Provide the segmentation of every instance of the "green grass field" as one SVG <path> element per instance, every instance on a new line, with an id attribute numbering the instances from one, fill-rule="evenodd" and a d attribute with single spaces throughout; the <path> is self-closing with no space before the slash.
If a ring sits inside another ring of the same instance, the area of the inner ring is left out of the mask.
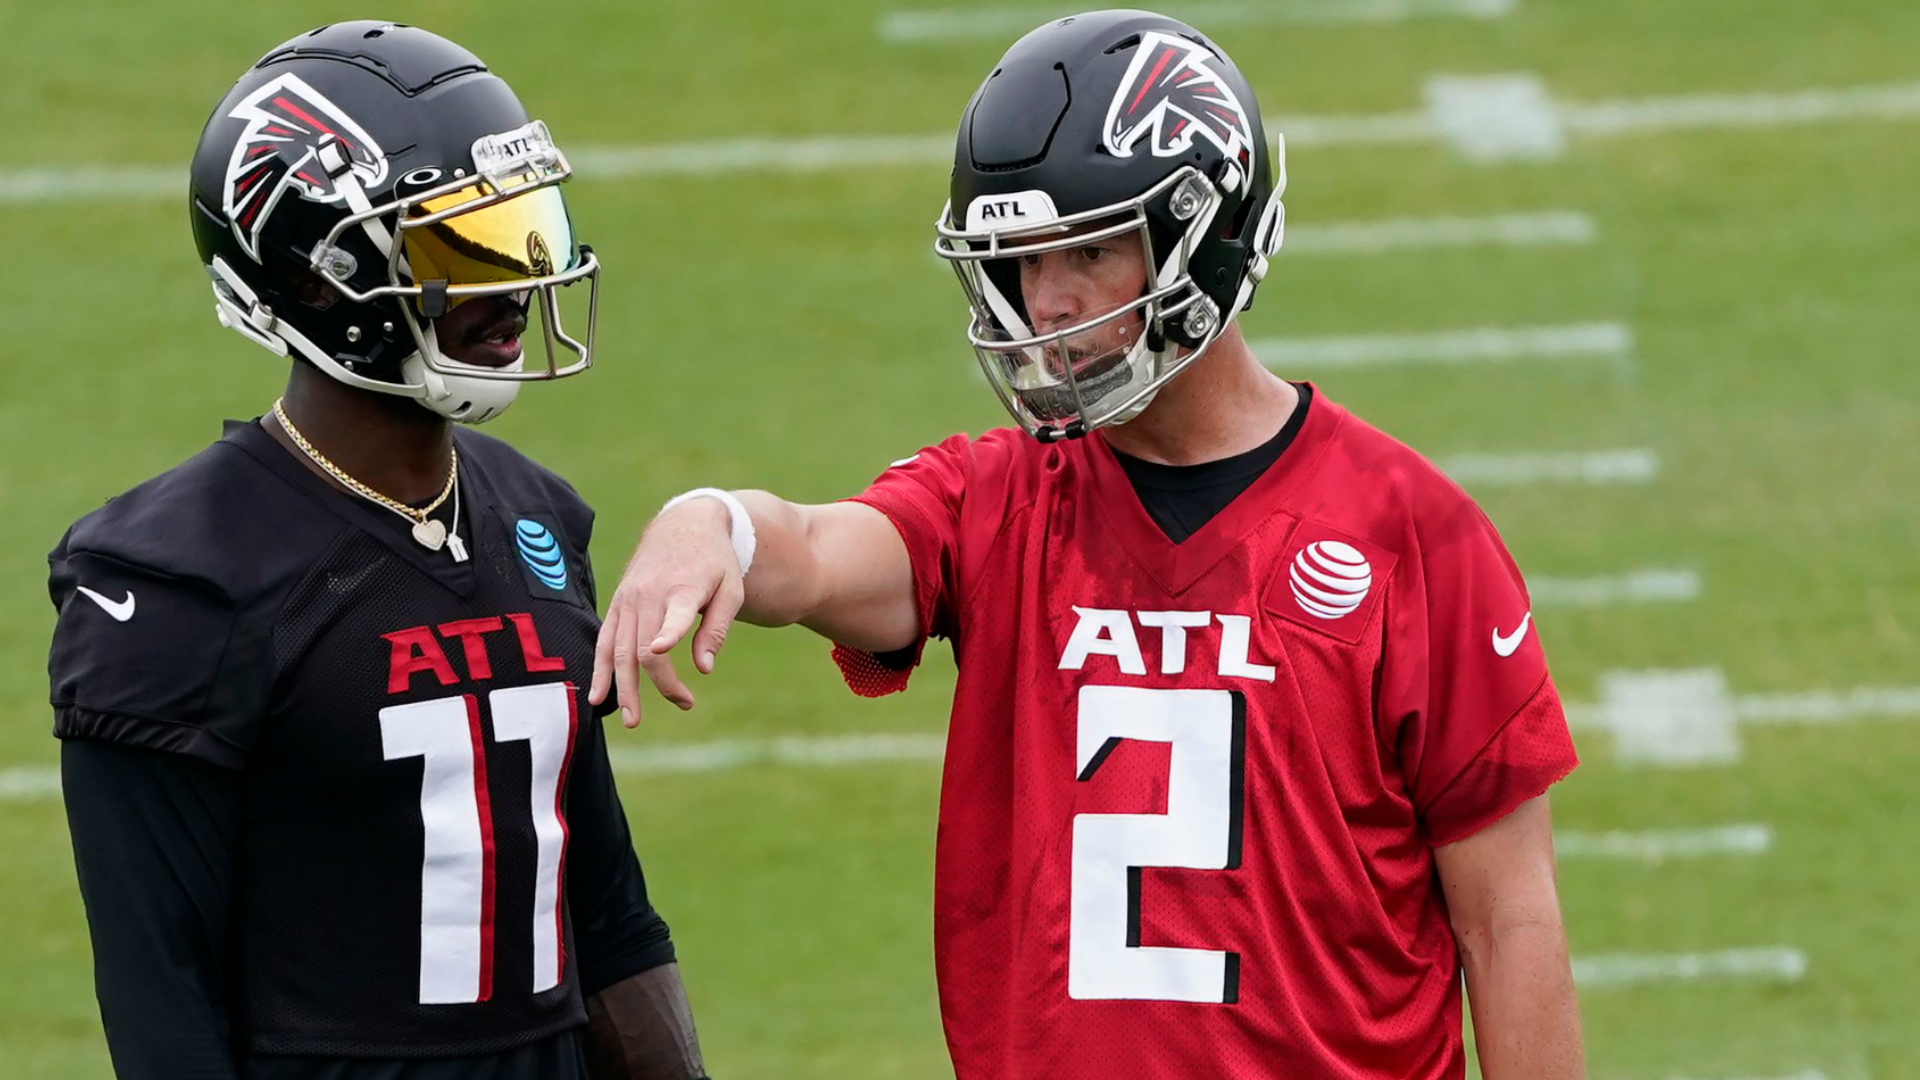
<path id="1" fill-rule="evenodd" d="M 1537 614 L 1564 695 L 1593 703 L 1608 671 L 1720 668 L 1734 696 L 1920 685 L 1920 203 L 1920 114 L 1572 136 L 1552 160 L 1473 165 L 1438 138 L 1375 146 L 1301 140 L 1290 153 L 1289 225 L 1568 210 L 1592 220 L 1593 243 L 1282 255 L 1245 324 L 1256 339 L 1610 323 L 1631 331 L 1625 356 L 1293 371 L 1431 456 L 1645 449 L 1659 462 L 1647 483 L 1472 485 L 1530 576 L 1586 578 L 1660 567 L 1699 575 L 1694 601 L 1545 606 Z M 600 510 L 595 555 L 610 581 L 646 517 L 671 493 L 700 484 L 767 487 L 794 498 L 836 498 L 923 443 L 1003 421 L 964 344 L 961 294 L 929 250 L 945 169 L 929 163 L 793 174 L 769 171 L 580 181 L 568 190 L 579 228 L 608 264 L 599 365 L 583 379 L 533 388 L 492 428 L 569 477 Z M 0 413 L 0 775 L 31 780 L 54 762 L 43 663 L 51 623 L 43 557 L 68 521 L 215 438 L 220 418 L 259 415 L 284 379 L 284 365 L 217 326 L 186 227 L 184 164 L 208 110 L 247 63 L 292 33 L 367 10 L 329 3 L 164 5 L 92 2 L 2 6 L 0 236 L 9 318 Z M 1920 727 L 1872 716 L 1854 724 L 1742 726 L 1736 763 L 1649 769 L 1621 759 L 1607 730 L 1577 732 L 1586 765 L 1555 793 L 1558 826 L 1583 832 L 1766 825 L 1768 851 L 1660 861 L 1566 859 L 1561 884 L 1575 954 L 1709 954 L 1755 948 L 1798 950 L 1804 975 L 1657 981 L 1582 993 L 1592 1076 L 1613 1080 L 1792 1076 L 1920 1078 L 1920 933 L 1914 921 Z M 621 780 L 657 899 L 673 925 L 714 1075 L 732 1080 L 916 1080 L 948 1075 L 930 965 L 931 861 L 939 769 L 931 761 L 628 774 Z M 566 147 L 602 147 L 762 136 L 926 135 L 947 131 L 1006 40 L 889 44 L 874 32 L 887 0 L 520 4 L 432 1 L 386 12 L 458 38 L 506 75 Z M 1314 26 L 1251 21 L 1215 32 L 1255 82 L 1269 119 L 1417 111 L 1429 76 L 1532 72 L 1559 101 L 1798 91 L 1920 81 L 1920 7 L 1907 0 L 1521 0 L 1507 17 Z M 0 1078 L 104 1077 L 110 1073 L 91 992 L 89 951 L 58 801 L 24 781 L 0 796 Z M 843 693 L 822 643 L 803 632 L 738 634 L 692 715 L 656 706 L 623 748 L 734 738 L 941 731 L 952 673 L 938 656 L 909 694 L 871 703 Z M 144 196 L 15 199 L 6 185 L 18 169 L 176 168 L 179 178 Z"/>

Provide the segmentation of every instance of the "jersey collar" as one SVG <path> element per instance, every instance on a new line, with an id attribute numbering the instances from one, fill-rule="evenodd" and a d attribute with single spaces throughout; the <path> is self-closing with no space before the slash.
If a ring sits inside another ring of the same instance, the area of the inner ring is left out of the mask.
<path id="1" fill-rule="evenodd" d="M 1095 496 L 1113 536 L 1169 595 L 1178 597 L 1258 529 L 1273 528 L 1289 532 L 1299 518 L 1285 511 L 1289 498 L 1314 471 L 1347 413 L 1312 383 L 1305 420 L 1292 443 L 1262 475 L 1183 542 L 1174 544 L 1151 518 L 1102 432 L 1096 430 L 1083 443 Z"/>
<path id="2" fill-rule="evenodd" d="M 463 600 L 473 594 L 475 560 L 457 564 L 445 549 L 430 552 L 412 540 L 397 515 L 327 482 L 279 444 L 256 420 L 225 422 L 222 440 L 236 446 L 333 515 L 368 534 Z M 463 452 L 460 468 L 460 534 L 478 559 L 478 532 L 483 512 L 490 508 L 494 499 L 483 473 Z M 453 435 L 458 440 L 461 433 L 456 427 Z"/>

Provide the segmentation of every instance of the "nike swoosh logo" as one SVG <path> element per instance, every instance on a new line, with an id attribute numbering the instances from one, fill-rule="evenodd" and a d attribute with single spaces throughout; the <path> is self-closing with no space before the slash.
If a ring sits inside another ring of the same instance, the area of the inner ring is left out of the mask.
<path id="1" fill-rule="evenodd" d="M 1517 628 L 1510 636 L 1503 636 L 1496 625 L 1492 635 L 1492 646 L 1497 655 L 1503 658 L 1510 657 L 1518 648 L 1530 624 L 1531 616 L 1530 610 Z"/>
<path id="2" fill-rule="evenodd" d="M 136 601 L 133 593 L 129 590 L 124 600 L 114 601 L 95 591 L 83 586 L 78 586 L 77 591 L 91 599 L 116 621 L 124 623 L 130 620 L 134 614 Z"/>

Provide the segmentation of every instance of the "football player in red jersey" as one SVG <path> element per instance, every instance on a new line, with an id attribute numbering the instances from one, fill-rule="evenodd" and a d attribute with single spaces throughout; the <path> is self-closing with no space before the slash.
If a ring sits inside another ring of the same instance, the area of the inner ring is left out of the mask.
<path id="1" fill-rule="evenodd" d="M 947 1037 L 959 1080 L 1338 1077 L 1428 1080 L 1463 1076 L 1462 974 L 1489 1080 L 1569 1078 L 1583 1074 L 1576 1002 L 1558 905 L 1546 790 L 1577 763 L 1519 574 L 1485 515 L 1425 460 L 1313 389 L 1269 374 L 1234 324 L 1282 241 L 1284 175 L 1242 75 L 1213 42 L 1186 25 L 1142 11 L 1107 11 L 1056 21 L 1017 42 L 975 94 L 961 122 L 950 196 L 936 247 L 960 272 L 978 361 L 1021 427 L 952 437 L 888 468 L 864 493 L 832 506 L 798 506 L 762 492 L 695 491 L 669 504 L 642 537 L 601 630 L 592 699 L 615 692 L 630 725 L 638 720 L 637 667 L 683 709 L 694 701 L 666 654 L 690 630 L 695 667 L 709 673 L 732 620 L 807 626 L 825 636 L 856 693 L 902 689 L 929 636 L 949 639 L 959 668 L 945 766 L 936 875 L 935 958 Z"/>

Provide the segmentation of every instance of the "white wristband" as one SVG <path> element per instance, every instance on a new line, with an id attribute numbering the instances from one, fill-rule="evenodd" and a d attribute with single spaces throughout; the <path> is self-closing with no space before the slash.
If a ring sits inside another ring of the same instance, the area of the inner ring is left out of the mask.
<path id="1" fill-rule="evenodd" d="M 712 498 L 722 503 L 728 511 L 730 540 L 743 576 L 749 571 L 756 551 L 757 540 L 751 517 L 744 505 L 731 493 L 718 488 L 706 487 L 690 490 L 672 498 L 662 508 L 659 514 L 664 514 L 681 504 L 699 498 Z"/>

